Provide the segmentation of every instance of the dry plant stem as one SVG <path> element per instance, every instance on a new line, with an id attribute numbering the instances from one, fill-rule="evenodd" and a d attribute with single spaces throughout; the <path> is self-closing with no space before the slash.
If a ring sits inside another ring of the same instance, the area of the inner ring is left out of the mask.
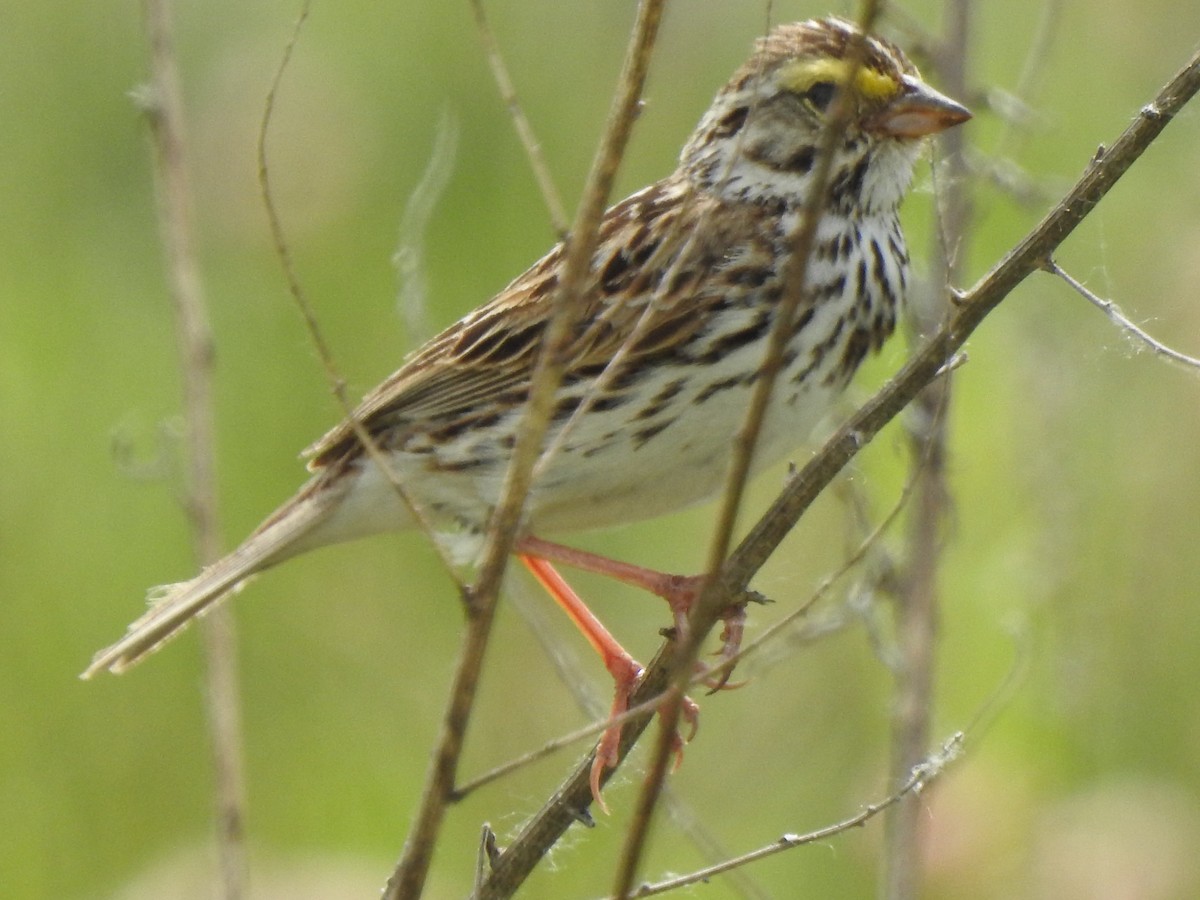
<path id="1" fill-rule="evenodd" d="M 890 784 L 901 785 L 929 748 L 934 702 L 935 648 L 939 614 L 938 575 L 941 563 L 943 527 L 950 511 L 950 489 L 946 479 L 947 433 L 952 378 L 949 373 L 926 386 L 914 400 L 910 421 L 911 460 L 918 471 L 910 520 L 905 563 L 895 607 L 896 670 L 892 703 Z M 939 140 L 943 161 L 938 173 L 939 229 L 929 302 L 914 308 L 913 323 L 918 335 L 934 331 L 949 312 L 949 286 L 958 282 L 966 253 L 970 214 L 962 129 L 953 129 Z M 885 837 L 881 895 L 892 900 L 909 900 L 919 894 L 922 858 L 921 799 L 911 794 L 890 808 L 885 818 Z M 966 62 L 970 20 L 970 0 L 949 0 L 945 6 L 946 32 L 938 54 L 939 72 L 951 96 L 968 96 Z"/>
<path id="2" fill-rule="evenodd" d="M 671 683 L 677 688 L 663 706 L 661 727 L 618 866 L 613 892 L 616 897 L 625 897 L 632 888 L 660 792 L 673 755 L 673 742 L 682 706 L 682 692 L 703 643 L 730 597 L 715 578 L 728 554 L 757 440 L 797 313 L 805 299 L 804 286 L 810 253 L 825 204 L 825 197 L 832 170 L 833 149 L 850 120 L 851 106 L 844 94 L 831 111 L 829 120 L 823 131 L 811 188 L 784 275 L 784 289 L 747 414 L 733 441 L 731 458 L 705 568 L 707 583 L 689 614 L 689 629 L 675 665 Z M 879 3 L 863 0 L 858 22 L 861 35 L 869 34 L 879 13 Z M 859 40 L 848 50 L 849 70 L 845 82 L 850 85 L 862 60 L 864 40 Z"/>
<path id="3" fill-rule="evenodd" d="M 897 374 L 837 430 L 794 477 L 721 567 L 715 588 L 730 593 L 742 591 L 820 493 L 869 441 L 911 402 L 921 389 L 941 374 L 975 329 L 1030 273 L 1042 267 L 1058 247 L 1085 218 L 1200 88 L 1200 56 L 1197 52 L 1140 113 L 1106 153 L 1096 155 L 1072 189 L 1028 234 L 967 292 L 958 295 L 948 320 L 919 348 Z M 591 760 L 585 759 L 494 862 L 492 872 L 477 895 L 481 898 L 508 897 L 589 802 L 587 779 Z M 631 707 L 656 699 L 666 686 L 673 657 L 669 643 L 656 654 L 631 701 Z M 623 759 L 650 717 L 623 728 L 621 754 Z"/>
<path id="4" fill-rule="evenodd" d="M 922 459 L 909 476 L 900 494 L 889 511 L 883 516 L 836 569 L 823 578 L 809 596 L 785 616 L 777 620 L 764 630 L 752 641 L 742 647 L 722 665 L 739 664 L 776 640 L 784 637 L 820 602 L 827 597 L 838 582 L 861 564 L 889 531 L 902 512 L 907 508 L 924 468 Z"/>
<path id="5" fill-rule="evenodd" d="M 772 894 L 761 885 L 753 872 L 743 866 L 720 868 L 723 863 L 734 856 L 702 819 L 693 806 L 682 799 L 669 783 L 665 787 L 662 800 L 664 811 L 674 830 L 683 834 L 699 852 L 700 858 L 711 862 L 711 874 L 720 876 L 721 882 L 732 896 L 750 900 L 771 900 Z M 714 823 L 714 827 L 720 827 L 720 823 Z"/>
<path id="6" fill-rule="evenodd" d="M 493 862 L 491 873 L 472 900 L 498 900 L 512 896 L 547 852 L 574 822 L 591 823 L 586 811 L 592 800 L 589 782 L 592 758 L 590 753 L 537 813 L 524 826 L 511 845 L 504 849 Z M 651 719 L 668 685 L 668 676 L 673 647 L 669 644 L 664 646 L 649 664 L 646 672 L 630 700 L 631 717 L 622 727 L 619 753 L 621 761 L 625 760 Z M 607 769 L 601 780 L 606 783 L 616 770 Z"/>
<path id="7" fill-rule="evenodd" d="M 354 416 L 354 409 L 346 394 L 345 384 L 336 365 L 331 349 L 325 339 L 312 305 L 299 279 L 274 198 L 268 161 L 267 140 L 281 84 L 297 42 L 311 9 L 311 0 L 305 0 L 285 48 L 266 98 L 257 140 L 258 181 L 276 255 L 284 272 L 289 292 L 305 324 L 309 337 L 319 357 L 332 393 L 370 460 L 382 472 L 421 530 L 429 537 L 434 531 L 424 511 L 414 504 L 374 439 Z M 437 540 L 431 540 L 432 544 L 448 574 L 461 589 L 454 567 L 446 552 Z"/>
<path id="8" fill-rule="evenodd" d="M 554 405 L 554 396 L 567 363 L 566 350 L 575 324 L 577 301 L 587 277 L 601 219 L 634 121 L 666 0 L 641 0 L 617 91 L 566 248 L 563 275 L 532 379 L 529 398 L 497 508 L 490 521 L 478 577 L 467 594 L 467 626 L 443 723 L 417 816 L 399 862 L 383 893 L 385 900 L 419 897 L 423 887 L 446 806 L 452 797 L 459 758 L 478 683 L 505 566 L 513 549 L 524 503 Z"/>
<path id="9" fill-rule="evenodd" d="M 1155 355 L 1166 360 L 1194 369 L 1200 369 L 1200 359 L 1189 356 L 1157 340 L 1130 320 L 1115 302 L 1101 298 L 1064 270 L 1052 259 L 1047 259 L 1043 267 L 1048 272 L 1062 279 L 1078 293 L 1099 309 L 1116 325 Z"/>
<path id="10" fill-rule="evenodd" d="M 555 186 L 538 141 L 521 105 L 497 42 L 486 16 L 482 0 L 470 0 L 477 27 L 484 50 L 502 99 L 509 111 L 550 217 L 552 226 L 559 240 L 565 240 L 567 236 L 568 220 L 561 197 Z"/>
<path id="11" fill-rule="evenodd" d="M 1038 22 L 1013 93 L 1026 107 L 1034 103 L 1034 95 L 1043 74 L 1053 46 L 1060 33 L 1063 0 L 1047 0 L 1040 7 Z M 991 154 L 995 158 L 1001 159 L 1013 156 L 1023 143 L 1031 130 L 1017 127 L 1016 123 L 1010 123 L 1001 133 Z"/>
<path id="12" fill-rule="evenodd" d="M 172 26 L 166 0 L 145 0 L 144 17 L 151 62 L 151 93 L 147 108 L 155 148 L 159 222 L 174 306 L 183 379 L 186 456 L 185 506 L 190 519 L 194 554 L 200 567 L 215 561 L 220 554 L 217 514 L 213 391 L 214 345 L 194 250 L 190 185 L 188 180 L 182 95 L 174 51 Z M 216 833 L 223 899 L 237 900 L 246 894 L 244 838 L 245 799 L 240 706 L 233 622 L 228 608 L 218 608 L 202 622 L 206 665 L 205 702 L 215 768 Z"/>
<path id="13" fill-rule="evenodd" d="M 589 737 L 608 727 L 606 704 L 598 696 L 594 686 L 581 677 L 582 666 L 571 648 L 559 639 L 557 631 L 550 627 L 548 611 L 531 601 L 527 592 L 514 592 L 510 589 L 506 598 L 524 621 L 554 668 L 558 678 L 568 689 L 576 704 L 588 719 L 598 723 L 587 731 Z M 672 791 L 669 782 L 665 788 L 663 800 L 664 808 L 673 828 L 686 837 L 697 850 L 701 858 L 713 863 L 731 856 L 692 805 Z M 469 783 L 460 784 L 456 792 L 456 799 L 505 774 L 523 767 L 584 736 L 577 732 L 556 738 L 540 747 L 472 779 Z M 749 900 L 767 900 L 769 894 L 756 884 L 750 873 L 739 869 L 730 872 L 726 878 L 734 895 Z"/>
<path id="14" fill-rule="evenodd" d="M 457 119 L 444 108 L 438 118 L 430 158 L 408 198 L 401 219 L 396 247 L 391 260 L 397 277 L 397 306 L 407 330 L 410 342 L 421 343 L 431 336 L 427 313 L 428 281 L 425 271 L 425 241 L 430 222 L 452 174 L 457 148 L 459 127 Z"/>
<path id="15" fill-rule="evenodd" d="M 784 289 L 749 409 L 742 426 L 734 437 L 731 461 L 715 530 L 710 545 L 706 570 L 710 576 L 716 573 L 727 557 L 759 433 L 798 311 L 805 300 L 804 285 L 810 254 L 826 201 L 826 194 L 832 171 L 833 150 L 849 122 L 852 106 L 843 98 L 833 109 L 822 135 L 811 190 L 806 202 L 800 227 L 793 240 L 793 249 L 785 270 Z M 869 33 L 878 15 L 878 3 L 865 0 L 858 23 L 862 34 Z M 847 52 L 850 64 L 847 82 L 851 83 L 861 62 L 864 42 L 860 40 Z M 715 617 L 724 598 L 717 592 L 709 591 L 707 597 L 700 598 L 700 608 Z M 698 646 L 699 640 L 689 642 Z"/>
<path id="16" fill-rule="evenodd" d="M 823 841 L 865 824 L 880 813 L 909 797 L 920 792 L 942 774 L 946 767 L 956 756 L 963 736 L 957 733 L 945 742 L 938 756 L 922 761 L 913 767 L 905 781 L 891 794 L 882 800 L 864 807 L 859 813 L 826 827 L 804 834 L 786 834 L 770 844 L 724 862 L 684 875 L 651 884 L 645 884 L 630 895 L 631 900 L 659 895 L 673 890 L 708 881 L 715 875 L 724 874 L 784 851 Z"/>
<path id="17" fill-rule="evenodd" d="M 658 707 L 661 702 L 661 696 L 654 696 L 641 703 L 631 703 L 628 709 L 617 715 L 611 715 L 605 710 L 585 710 L 594 719 L 589 724 L 549 740 L 537 748 L 505 762 L 455 787 L 450 800 L 458 801 L 488 784 L 534 763 L 575 743 L 597 737 L 613 725 L 624 725 L 631 722 L 648 718 Z M 695 684 L 702 684 L 701 676 L 697 676 Z M 586 801 L 578 809 L 588 806 Z"/>

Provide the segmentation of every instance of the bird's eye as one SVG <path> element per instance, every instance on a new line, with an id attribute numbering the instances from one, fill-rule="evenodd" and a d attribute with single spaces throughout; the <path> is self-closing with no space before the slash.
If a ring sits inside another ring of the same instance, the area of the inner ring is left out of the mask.
<path id="1" fill-rule="evenodd" d="M 803 95 L 804 99 L 815 109 L 820 112 L 826 112 L 836 92 L 836 84 L 831 81 L 819 81 L 811 86 Z"/>

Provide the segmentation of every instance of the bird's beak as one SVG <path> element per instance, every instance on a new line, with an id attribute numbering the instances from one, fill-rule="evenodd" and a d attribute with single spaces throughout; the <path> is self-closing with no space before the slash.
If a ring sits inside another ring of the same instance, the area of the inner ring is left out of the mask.
<path id="1" fill-rule="evenodd" d="M 971 112 L 965 107 L 933 89 L 919 80 L 906 78 L 902 92 L 867 122 L 867 130 L 880 135 L 897 138 L 915 139 L 934 134 L 969 120 L 972 116 Z"/>

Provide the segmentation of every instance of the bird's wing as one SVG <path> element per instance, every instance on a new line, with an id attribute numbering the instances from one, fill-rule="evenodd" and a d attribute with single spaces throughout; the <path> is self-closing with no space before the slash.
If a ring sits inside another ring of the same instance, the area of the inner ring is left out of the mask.
<path id="1" fill-rule="evenodd" d="M 608 211 L 602 224 L 590 285 L 579 298 L 575 329 L 567 350 L 567 378 L 596 377 L 637 328 L 637 341 L 625 349 L 627 366 L 684 339 L 702 327 L 703 319 L 685 299 L 694 295 L 705 265 L 719 258 L 719 241 L 703 240 L 703 254 L 696 249 L 697 239 L 678 226 L 684 204 L 690 201 L 686 187 L 669 178 L 637 193 Z M 523 401 L 558 287 L 558 275 L 563 262 L 563 246 L 559 245 L 482 307 L 457 322 L 414 353 L 401 368 L 368 394 L 353 413 L 353 418 L 386 445 L 386 433 L 395 427 L 466 416 L 508 393 L 507 401 Z M 318 469 L 359 447 L 350 419 L 339 424 L 304 452 L 311 468 Z M 671 265 L 687 247 L 686 257 L 696 257 L 687 265 Z"/>

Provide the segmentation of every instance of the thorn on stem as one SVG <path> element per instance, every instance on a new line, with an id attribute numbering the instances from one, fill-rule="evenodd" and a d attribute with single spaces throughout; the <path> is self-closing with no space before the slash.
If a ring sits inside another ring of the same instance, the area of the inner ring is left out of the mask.
<path id="1" fill-rule="evenodd" d="M 573 819 L 588 828 L 594 828 L 596 823 L 589 810 L 585 808 L 580 808 L 571 806 L 567 806 L 565 810 Z"/>
<path id="2" fill-rule="evenodd" d="M 488 822 L 483 825 L 483 849 L 489 862 L 489 866 L 494 870 L 496 865 L 502 854 L 502 849 L 498 846 L 495 833 Z"/>

